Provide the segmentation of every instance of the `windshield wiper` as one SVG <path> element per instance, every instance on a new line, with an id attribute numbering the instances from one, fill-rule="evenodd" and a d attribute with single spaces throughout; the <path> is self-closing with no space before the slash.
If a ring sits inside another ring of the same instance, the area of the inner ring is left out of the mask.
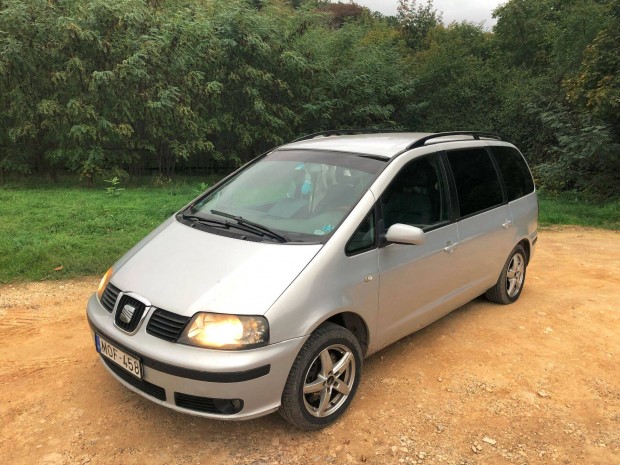
<path id="1" fill-rule="evenodd" d="M 253 228 L 255 232 L 258 231 L 263 234 L 259 235 L 267 235 L 281 243 L 288 242 L 287 238 L 275 232 L 269 228 L 263 225 L 251 221 L 243 218 L 243 217 L 234 215 L 216 210 L 209 210 L 212 214 L 221 216 L 235 220 L 238 224 L 243 225 L 247 227 Z"/>
<path id="2" fill-rule="evenodd" d="M 198 215 L 187 215 L 183 214 L 182 218 L 186 220 L 193 221 L 193 224 L 199 223 L 212 225 L 215 227 L 221 227 L 227 229 L 233 228 L 253 234 L 256 234 L 262 237 L 266 234 L 252 226 L 247 225 L 243 224 L 232 223 L 228 221 L 222 221 L 222 220 L 206 218 Z"/>
<path id="3" fill-rule="evenodd" d="M 211 219 L 203 217 L 198 215 L 194 215 L 182 214 L 183 219 L 192 221 L 200 223 L 212 224 L 228 228 L 231 226 L 230 222 L 216 219 Z"/>

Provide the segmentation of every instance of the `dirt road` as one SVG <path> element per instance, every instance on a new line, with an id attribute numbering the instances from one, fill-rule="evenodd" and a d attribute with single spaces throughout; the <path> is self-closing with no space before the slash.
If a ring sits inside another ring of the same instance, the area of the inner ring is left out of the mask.
<path id="1" fill-rule="evenodd" d="M 620 464 L 620 233 L 572 228 L 540 232 L 538 251 L 529 269 L 524 292 L 517 303 L 506 308 L 478 299 L 427 328 L 394 344 L 366 361 L 362 383 L 351 409 L 336 425 L 316 433 L 304 433 L 294 430 L 276 414 L 249 422 L 235 423 L 207 420 L 176 413 L 148 401 L 119 385 L 99 364 L 84 315 L 85 302 L 97 284 L 97 278 L 0 286 L 0 463 L 5 464 L 308 464 L 355 463 L 378 464 Z"/>

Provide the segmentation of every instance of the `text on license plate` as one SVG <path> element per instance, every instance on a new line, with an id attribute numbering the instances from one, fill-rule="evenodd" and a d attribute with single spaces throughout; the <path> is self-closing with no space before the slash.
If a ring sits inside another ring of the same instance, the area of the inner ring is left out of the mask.
<path id="1" fill-rule="evenodd" d="M 140 360 L 126 353 L 113 345 L 95 333 L 95 340 L 97 352 L 116 363 L 116 364 L 138 378 L 142 378 L 142 369 Z"/>

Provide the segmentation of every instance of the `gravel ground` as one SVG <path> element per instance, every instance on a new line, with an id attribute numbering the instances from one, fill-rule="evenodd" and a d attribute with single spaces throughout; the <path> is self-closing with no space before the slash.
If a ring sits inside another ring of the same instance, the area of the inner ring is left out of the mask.
<path id="1" fill-rule="evenodd" d="M 84 313 L 87 298 L 95 289 L 99 278 L 7 285 L 0 285 L 0 458 L 2 464 L 345 464 L 349 463 L 384 464 L 620 464 L 620 234 L 611 231 L 570 228 L 541 231 L 537 254 L 529 268 L 525 289 L 518 303 L 504 308 L 479 298 L 423 330 L 400 341 L 366 360 L 361 387 L 348 413 L 338 423 L 320 432 L 306 433 L 294 430 L 276 414 L 246 422 L 220 422 L 179 414 L 148 401 L 121 386 L 104 370 L 96 356 Z"/>

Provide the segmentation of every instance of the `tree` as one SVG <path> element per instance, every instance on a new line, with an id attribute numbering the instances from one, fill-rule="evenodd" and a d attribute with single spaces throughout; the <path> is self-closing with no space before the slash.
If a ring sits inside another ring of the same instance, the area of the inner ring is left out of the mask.
<path id="1" fill-rule="evenodd" d="M 468 23 L 454 23 L 446 27 L 441 25 L 430 31 L 427 39 L 428 49 L 416 54 L 414 61 L 414 72 L 418 82 L 418 90 L 424 98 L 425 105 L 418 110 L 417 115 L 412 122 L 412 126 L 420 130 L 433 131 L 463 129 L 493 130 L 493 115 L 497 94 L 497 72 L 489 62 L 490 44 L 481 26 Z"/>
<path id="2" fill-rule="evenodd" d="M 303 133 L 325 129 L 344 128 L 392 128 L 401 126 L 411 108 L 415 103 L 416 85 L 405 56 L 407 51 L 397 30 L 392 29 L 383 22 L 369 18 L 367 22 L 347 23 L 341 28 L 329 33 L 323 24 L 311 28 L 295 42 L 295 48 L 310 66 L 311 72 L 304 74 L 301 78 L 303 89 L 297 97 L 301 104 L 300 113 Z"/>
<path id="3" fill-rule="evenodd" d="M 373 127 L 425 130 L 483 129 L 497 131 L 520 146 L 544 187 L 619 195 L 617 144 L 620 140 L 620 0 L 510 0 L 494 11 L 498 22 L 492 33 L 468 22 L 444 25 L 432 2 L 399 1 L 398 17 L 387 18 L 354 4 L 333 4 L 325 0 L 64 0 L 3 0 L 0 4 L 0 180 L 7 171 L 24 175 L 69 170 L 92 182 L 98 177 L 119 176 L 155 169 L 170 176 L 181 165 L 198 168 L 220 163 L 232 167 L 299 135 L 324 129 Z"/>
<path id="4" fill-rule="evenodd" d="M 614 0 L 609 8 L 608 15 L 609 20 L 607 24 L 596 36 L 591 44 L 587 46 L 578 73 L 566 81 L 567 95 L 570 102 L 606 122 L 610 127 L 614 128 L 616 137 L 620 138 L 620 0 Z"/>
<path id="5" fill-rule="evenodd" d="M 557 9 L 553 7 L 554 0 L 511 0 L 494 10 L 493 16 L 497 21 L 493 29 L 496 43 L 501 52 L 507 66 L 533 70 L 543 72 L 548 65 L 551 46 L 549 39 L 552 35 L 553 25 L 557 18 Z"/>
<path id="6" fill-rule="evenodd" d="M 442 22 L 442 14 L 435 9 L 432 0 L 428 0 L 428 4 L 416 5 L 416 0 L 399 0 L 397 8 L 397 17 L 406 42 L 409 47 L 415 51 L 422 50 L 425 46 L 425 41 L 428 33 Z"/>

